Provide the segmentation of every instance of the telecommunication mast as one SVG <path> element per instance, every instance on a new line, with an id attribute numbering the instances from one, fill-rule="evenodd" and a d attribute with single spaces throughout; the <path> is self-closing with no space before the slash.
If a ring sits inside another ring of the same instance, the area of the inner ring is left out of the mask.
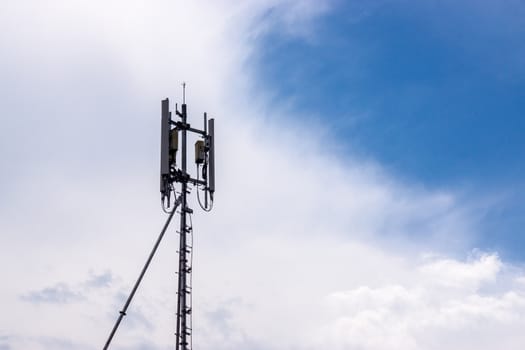
<path id="1" fill-rule="evenodd" d="M 183 83 L 183 101 L 180 112 L 176 104 L 175 111 L 176 118 L 172 118 L 168 98 L 161 101 L 161 137 L 160 182 L 161 201 L 162 209 L 169 215 L 165 224 L 130 294 L 127 299 L 107 340 L 103 349 L 107 350 L 127 310 L 176 211 L 179 206 L 180 220 L 178 262 L 178 276 L 176 324 L 176 350 L 192 350 L 192 294 L 191 277 L 192 273 L 193 229 L 186 219 L 194 212 L 188 207 L 187 198 L 191 191 L 188 185 L 193 185 L 197 192 L 198 203 L 203 210 L 210 211 L 213 206 L 215 187 L 215 178 L 214 119 L 208 119 L 206 112 L 203 117 L 203 129 L 194 128 L 188 123 L 187 106 L 185 100 L 185 83 Z M 188 133 L 193 133 L 199 138 L 194 145 L 194 159 L 196 166 L 196 177 L 191 177 L 187 168 L 187 139 Z M 179 148 L 180 143 L 180 167 L 177 161 Z M 203 192 L 204 197 L 202 202 L 198 192 Z M 180 184 L 180 191 L 177 196 L 177 184 Z"/>

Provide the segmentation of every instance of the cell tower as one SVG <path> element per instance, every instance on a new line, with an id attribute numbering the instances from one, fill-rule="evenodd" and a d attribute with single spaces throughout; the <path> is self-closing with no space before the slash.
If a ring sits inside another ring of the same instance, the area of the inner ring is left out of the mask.
<path id="1" fill-rule="evenodd" d="M 212 210 L 215 187 L 214 132 L 214 119 L 208 119 L 207 114 L 203 116 L 204 122 L 202 130 L 194 128 L 187 122 L 187 106 L 185 102 L 185 83 L 183 83 L 183 101 L 180 112 L 175 106 L 175 114 L 181 120 L 173 120 L 168 98 L 161 101 L 161 152 L 160 185 L 162 208 L 169 216 L 136 282 L 121 311 L 103 349 L 107 350 L 128 308 L 177 209 L 180 205 L 179 258 L 178 273 L 176 340 L 176 350 L 192 350 L 192 288 L 191 283 L 192 265 L 192 243 L 193 229 L 187 222 L 187 215 L 191 215 L 194 211 L 187 206 L 187 196 L 190 192 L 188 184 L 192 184 L 196 189 L 199 204 L 203 210 L 208 211 Z M 187 137 L 189 131 L 201 138 L 195 142 L 195 161 L 197 173 L 196 178 L 192 178 L 187 171 Z M 177 155 L 179 143 L 179 133 L 181 140 L 180 168 L 177 164 Z M 204 204 L 200 200 L 199 191 L 204 192 Z M 176 183 L 180 183 L 180 192 L 177 198 Z"/>

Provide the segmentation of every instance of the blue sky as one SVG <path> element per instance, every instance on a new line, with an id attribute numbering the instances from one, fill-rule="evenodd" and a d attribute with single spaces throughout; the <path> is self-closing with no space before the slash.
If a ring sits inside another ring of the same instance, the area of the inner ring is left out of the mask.
<path id="1" fill-rule="evenodd" d="M 288 102 L 306 124 L 311 117 L 331 127 L 334 137 L 351 153 L 374 159 L 401 178 L 433 188 L 455 188 L 483 197 L 500 193 L 504 198 L 483 215 L 478 242 L 485 249 L 496 249 L 509 258 L 525 260 L 524 244 L 525 174 L 525 22 L 525 3 L 517 1 L 427 1 L 421 2 L 392 0 L 371 2 L 336 2 L 333 9 L 316 20 L 308 35 L 290 35 L 280 30 L 270 31 L 261 41 L 261 49 L 257 60 L 260 79 L 278 102 Z"/>

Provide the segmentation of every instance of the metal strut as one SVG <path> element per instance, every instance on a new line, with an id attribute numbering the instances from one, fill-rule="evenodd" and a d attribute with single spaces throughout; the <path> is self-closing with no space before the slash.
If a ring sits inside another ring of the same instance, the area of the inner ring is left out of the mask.
<path id="1" fill-rule="evenodd" d="M 168 227 L 177 208 L 180 204 L 182 200 L 182 196 L 178 196 L 180 197 L 175 201 L 173 209 L 170 214 L 162 230 L 159 235 L 149 256 L 129 296 L 122 310 L 119 312 L 120 314 L 104 346 L 103 350 L 107 350 L 123 318 L 126 314 L 126 312 L 150 264 L 152 259 L 155 254 L 158 247 Z"/>

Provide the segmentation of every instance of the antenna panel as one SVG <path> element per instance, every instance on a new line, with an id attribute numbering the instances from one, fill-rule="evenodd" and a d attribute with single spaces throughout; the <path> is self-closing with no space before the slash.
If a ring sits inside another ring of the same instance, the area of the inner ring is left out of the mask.
<path id="1" fill-rule="evenodd" d="M 165 191 L 165 187 L 164 180 L 170 173 L 170 161 L 169 157 L 170 149 L 171 124 L 169 108 L 169 99 L 161 100 L 161 139 L 160 180 L 160 191 L 163 192 Z"/>
<path id="2" fill-rule="evenodd" d="M 209 148 L 210 146 L 209 155 L 209 169 L 208 173 L 209 177 L 209 189 L 210 193 L 212 196 L 211 198 L 213 199 L 213 195 L 215 188 L 215 162 L 214 155 L 215 151 L 214 146 L 214 119 L 210 119 L 209 121 L 208 119 L 208 134 L 210 138 L 210 143 Z"/>

